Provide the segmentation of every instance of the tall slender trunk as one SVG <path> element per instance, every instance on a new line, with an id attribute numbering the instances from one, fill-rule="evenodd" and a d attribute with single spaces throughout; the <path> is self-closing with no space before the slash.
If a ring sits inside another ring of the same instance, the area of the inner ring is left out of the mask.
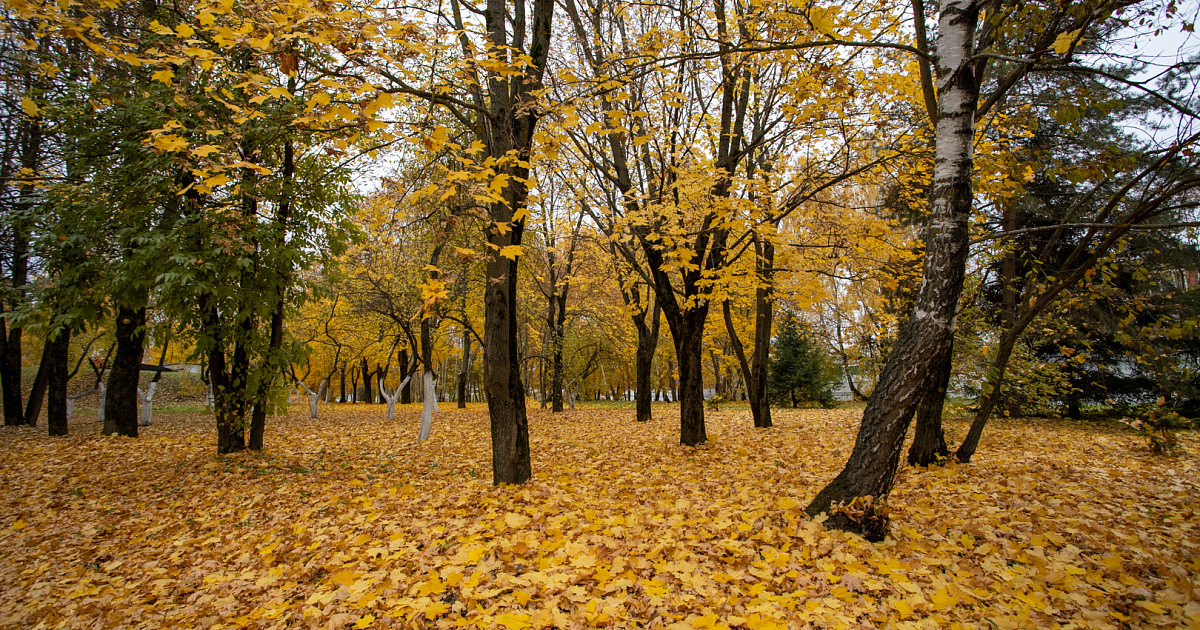
<path id="1" fill-rule="evenodd" d="M 677 336 L 676 353 L 678 361 L 679 379 L 679 392 L 681 444 L 693 446 L 707 442 L 704 414 L 703 381 L 703 357 L 702 353 L 703 325 L 708 306 L 702 306 L 685 312 Z"/>
<path id="2" fill-rule="evenodd" d="M 661 316 L 661 309 L 656 301 L 650 315 L 650 325 L 646 325 L 644 312 L 642 317 L 635 318 L 635 325 L 638 333 L 637 346 L 635 358 L 636 386 L 635 390 L 636 408 L 636 421 L 644 422 L 652 419 L 651 402 L 652 386 L 651 382 L 653 361 L 659 339 Z"/>
<path id="3" fill-rule="evenodd" d="M 463 336 L 463 349 L 460 373 L 458 374 L 456 386 L 457 388 L 457 408 L 465 408 L 468 394 L 467 387 L 467 381 L 470 373 L 471 357 L 471 339 L 470 332 L 464 325 Z"/>
<path id="4" fill-rule="evenodd" d="M 774 244 L 756 237 L 756 274 L 759 279 L 755 294 L 755 310 L 754 349 L 748 359 L 736 330 L 728 300 L 722 305 L 727 332 L 739 362 L 755 428 L 769 428 L 773 426 L 767 388 L 771 332 L 773 324 L 773 286 Z"/>
<path id="5" fill-rule="evenodd" d="M 337 401 L 339 403 L 344 403 L 347 401 L 346 396 L 346 366 L 344 363 L 339 369 L 339 395 Z"/>
<path id="6" fill-rule="evenodd" d="M 2 319 L 0 325 L 7 328 L 0 359 L 0 387 L 3 391 L 3 403 L 6 426 L 20 425 L 24 423 L 22 404 L 22 328 L 8 326 L 7 319 Z M 27 280 L 29 238 L 21 221 L 17 221 L 13 227 L 11 271 L 10 280 L 11 286 L 21 291 Z"/>
<path id="7" fill-rule="evenodd" d="M 363 383 L 364 397 L 364 402 L 370 404 L 374 402 L 371 381 L 371 374 L 367 360 L 365 357 L 361 359 L 361 367 Z"/>
<path id="8" fill-rule="evenodd" d="M 46 343 L 43 347 L 43 351 L 37 372 L 26 405 L 24 413 L 24 424 L 35 427 L 41 412 L 47 389 L 48 379 L 50 344 Z"/>
<path id="9" fill-rule="evenodd" d="M 144 349 L 146 317 L 146 307 L 133 308 L 121 306 L 117 310 L 115 331 L 116 346 L 107 385 L 104 425 L 103 431 L 105 435 L 117 434 L 128 437 L 138 437 L 138 417 L 139 409 L 137 392 Z"/>
<path id="10" fill-rule="evenodd" d="M 767 386 L 768 380 L 774 309 L 774 291 L 773 286 L 775 251 L 774 244 L 768 239 L 762 239 L 761 244 L 757 249 L 756 269 L 760 280 L 755 297 L 756 313 L 754 347 L 751 360 L 750 373 L 743 379 L 746 386 L 746 394 L 751 406 L 756 428 L 771 428 L 773 424 Z M 754 413 L 755 406 L 759 410 Z"/>
<path id="11" fill-rule="evenodd" d="M 64 327 L 46 343 L 48 350 L 45 354 L 45 359 L 49 365 L 48 374 L 48 394 L 47 417 L 48 431 L 50 436 L 65 436 L 68 432 L 67 387 L 70 375 L 68 366 L 71 332 L 68 327 Z"/>
<path id="12" fill-rule="evenodd" d="M 401 379 L 407 379 L 411 374 L 412 365 L 410 367 L 408 352 L 406 349 L 401 349 L 398 353 L 397 358 L 400 366 L 405 370 L 401 375 Z M 411 385 L 410 380 L 404 380 L 400 390 L 399 404 L 408 404 L 412 402 Z"/>
<path id="13" fill-rule="evenodd" d="M 870 540 L 881 540 L 887 533 L 888 515 L 880 506 L 893 487 L 906 432 L 939 357 L 952 342 L 969 247 L 968 225 L 972 206 L 974 114 L 980 96 L 972 59 L 979 6 L 962 0 L 946 0 L 940 13 L 937 63 L 939 83 L 935 143 L 936 156 L 923 278 L 910 319 L 904 324 L 865 410 L 853 451 L 841 473 L 815 497 L 807 509 L 809 514 L 832 512 L 825 525 L 861 533 Z"/>

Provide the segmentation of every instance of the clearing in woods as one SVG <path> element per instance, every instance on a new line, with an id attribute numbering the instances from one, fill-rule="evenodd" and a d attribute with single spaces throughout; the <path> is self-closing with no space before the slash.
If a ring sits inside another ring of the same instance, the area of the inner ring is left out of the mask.
<path id="1" fill-rule="evenodd" d="M 216 456 L 213 420 L 201 414 L 160 414 L 138 440 L 99 437 L 85 410 L 76 415 L 68 438 L 46 438 L 43 428 L 4 428 L 0 441 L 0 628 L 270 628 L 533 628 L 634 627 L 725 628 L 1011 627 L 1175 627 L 1200 625 L 1199 439 L 1189 433 L 1177 457 L 1153 457 L 1137 434 L 1109 425 L 1051 420 L 996 420 L 973 465 L 904 471 L 890 500 L 892 535 L 880 545 L 823 526 L 802 513 L 809 499 L 840 469 L 853 441 L 860 409 L 776 411 L 774 429 L 754 430 L 745 408 L 708 412 L 711 443 L 695 449 L 678 446 L 678 421 L 672 406 L 656 406 L 656 421 L 636 425 L 632 409 L 590 408 L 559 415 L 530 410 L 534 481 L 520 487 L 492 488 L 486 407 L 439 413 L 430 442 L 416 443 L 419 409 L 412 405 L 388 423 L 381 406 L 328 406 L 312 421 L 302 406 L 268 424 L 266 453 Z M 965 423 L 951 420 L 950 440 L 963 436 Z"/>

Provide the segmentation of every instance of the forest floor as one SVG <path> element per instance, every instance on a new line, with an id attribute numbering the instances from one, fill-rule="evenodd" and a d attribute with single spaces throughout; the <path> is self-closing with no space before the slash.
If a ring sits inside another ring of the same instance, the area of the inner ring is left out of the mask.
<path id="1" fill-rule="evenodd" d="M 388 423 L 382 406 L 323 405 L 320 420 L 308 420 L 306 405 L 268 423 L 266 452 L 216 456 L 212 418 L 196 413 L 160 413 L 139 439 L 100 437 L 92 413 L 80 410 L 67 438 L 47 439 L 43 428 L 0 428 L 0 628 L 401 628 L 631 628 L 1096 627 L 1200 627 L 1200 435 L 1184 434 L 1181 453 L 1167 458 L 1150 454 L 1142 437 L 1118 425 L 1041 419 L 999 420 L 989 427 L 974 464 L 903 471 L 890 501 L 892 535 L 880 545 L 825 527 L 802 512 L 807 502 L 841 467 L 852 445 L 861 409 L 776 411 L 776 428 L 755 431 L 744 407 L 708 413 L 710 443 L 697 449 L 678 446 L 678 419 L 670 405 L 655 406 L 656 421 L 637 425 L 631 409 L 591 407 L 555 417 L 531 405 L 530 426 L 534 479 L 521 487 L 492 487 L 486 406 L 477 404 L 462 412 L 445 403 L 427 444 L 416 442 L 419 407 L 411 404 Z M 965 434 L 965 420 L 949 421 L 951 440 Z"/>

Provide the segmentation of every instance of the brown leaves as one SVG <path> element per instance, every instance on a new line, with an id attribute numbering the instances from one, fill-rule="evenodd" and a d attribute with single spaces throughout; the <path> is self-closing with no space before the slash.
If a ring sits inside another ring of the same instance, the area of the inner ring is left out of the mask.
<path id="1" fill-rule="evenodd" d="M 216 457 L 210 418 L 166 414 L 138 440 L 88 436 L 94 425 L 77 419 L 70 438 L 51 440 L 23 428 L 0 433 L 7 456 L 0 462 L 0 575 L 9 576 L 0 592 L 0 626 L 271 628 L 417 627 L 548 628 L 592 627 L 725 628 L 965 626 L 1028 627 L 1074 623 L 1084 627 L 1177 626 L 1200 622 L 1195 438 L 1183 436 L 1185 454 L 1166 460 L 1130 449 L 1140 442 L 1132 433 L 1044 421 L 1000 421 L 974 465 L 905 472 L 889 502 L 894 536 L 879 546 L 825 527 L 802 513 L 809 498 L 837 470 L 852 441 L 857 411 L 776 411 L 777 428 L 755 431 L 744 408 L 709 414 L 710 444 L 695 449 L 680 447 L 670 405 L 656 407 L 657 421 L 635 425 L 632 409 L 589 409 L 557 416 L 533 411 L 530 420 L 535 480 L 519 488 L 489 486 L 490 447 L 484 405 L 444 412 L 429 443 L 415 442 L 418 407 L 402 408 L 395 423 L 386 422 L 381 406 L 329 406 L 318 422 L 297 414 L 269 422 L 266 453 Z"/>

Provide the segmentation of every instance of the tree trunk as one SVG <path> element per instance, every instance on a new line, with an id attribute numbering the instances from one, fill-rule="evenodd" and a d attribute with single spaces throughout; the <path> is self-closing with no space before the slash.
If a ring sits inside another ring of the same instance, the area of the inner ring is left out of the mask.
<path id="1" fill-rule="evenodd" d="M 503 483 L 520 484 L 531 478 L 531 468 L 525 400 L 518 359 L 516 261 L 497 256 L 498 260 L 488 261 L 485 300 L 484 382 L 487 395 L 491 429 L 493 464 L 493 483 L 498 485 Z M 520 226 L 511 231 L 518 232 Z"/>
<path id="2" fill-rule="evenodd" d="M 551 407 L 552 413 L 563 413 L 564 360 L 563 353 L 563 330 L 561 322 L 555 322 L 552 337 L 551 383 L 550 387 Z"/>
<path id="3" fill-rule="evenodd" d="M 49 351 L 45 353 L 48 364 L 48 401 L 47 410 L 48 430 L 50 436 L 64 436 L 68 434 L 68 403 L 67 388 L 69 377 L 68 367 L 71 330 L 64 326 L 55 337 L 47 341 L 46 345 Z"/>
<path id="4" fill-rule="evenodd" d="M 737 335 L 728 301 L 723 304 L 723 312 L 727 331 L 739 362 L 755 428 L 769 428 L 773 426 L 767 388 L 771 332 L 773 324 L 773 285 L 774 246 L 771 242 L 761 240 L 756 237 L 754 242 L 756 249 L 756 275 L 759 279 L 755 295 L 755 315 L 754 348 L 748 360 L 742 343 Z"/>
<path id="5" fill-rule="evenodd" d="M 744 379 L 747 398 L 750 402 L 755 428 L 771 428 L 773 424 L 767 386 L 769 373 L 770 349 L 773 321 L 774 296 L 773 284 L 775 252 L 774 245 L 770 240 L 764 239 L 757 249 L 756 267 L 760 281 L 755 296 L 756 311 L 754 349 L 752 353 L 750 372 Z"/>
<path id="6" fill-rule="evenodd" d="M 115 331 L 116 347 L 108 380 L 105 405 L 104 435 L 116 434 L 128 437 L 138 437 L 138 388 L 144 348 L 146 316 L 146 307 L 130 308 L 122 306 L 117 310 Z"/>
<path id="7" fill-rule="evenodd" d="M 41 412 L 45 398 L 48 382 L 50 344 L 46 343 L 44 347 L 39 366 L 24 412 L 24 424 L 35 427 Z"/>
<path id="8" fill-rule="evenodd" d="M 914 440 L 908 453 L 908 464 L 916 466 L 926 466 L 944 463 L 950 453 L 944 435 L 942 416 L 952 365 L 953 347 L 952 345 L 939 355 L 935 368 L 935 372 L 926 384 L 927 389 L 923 394 L 916 412 L 916 426 Z"/>
<path id="9" fill-rule="evenodd" d="M 158 385 L 158 381 L 152 381 L 144 394 L 139 388 L 138 393 L 141 400 L 141 410 L 139 426 L 147 427 L 152 425 L 153 411 L 153 401 L 156 391 Z"/>
<path id="10" fill-rule="evenodd" d="M 368 363 L 366 358 L 361 359 L 361 369 L 363 382 L 364 398 L 364 403 L 371 404 L 374 400 Z"/>
<path id="11" fill-rule="evenodd" d="M 22 400 L 21 339 L 23 331 L 19 328 L 7 328 L 7 319 L 0 317 L 0 333 L 6 334 L 0 354 L 0 389 L 2 389 L 5 426 L 17 426 L 24 423 Z"/>
<path id="12" fill-rule="evenodd" d="M 935 138 L 935 164 L 923 278 L 914 306 L 914 313 L 902 328 L 863 415 L 854 449 L 842 472 L 818 494 L 806 510 L 811 516 L 830 511 L 826 526 L 858 532 L 871 540 L 882 540 L 888 529 L 888 516 L 883 504 L 894 483 L 905 435 L 940 353 L 952 344 L 959 298 L 962 290 L 969 247 L 968 225 L 972 206 L 974 116 L 979 94 L 974 72 L 973 49 L 979 6 L 962 0 L 947 0 L 941 9 L 937 57 L 939 84 Z"/>
<path id="13" fill-rule="evenodd" d="M 339 396 L 337 402 L 343 404 L 347 401 L 346 396 L 346 367 L 344 363 L 340 369 L 340 375 Z"/>
<path id="14" fill-rule="evenodd" d="M 9 326 L 0 355 L 0 387 L 3 391 L 5 425 L 12 426 L 23 424 L 25 420 L 22 411 L 22 328 Z M 30 240 L 28 229 L 22 217 L 33 203 L 33 187 L 29 183 L 19 186 L 17 215 L 14 219 L 10 267 L 9 290 L 14 293 L 13 301 L 19 303 L 25 299 L 25 286 L 28 281 L 28 263 Z M 37 170 L 41 145 L 42 129 L 40 124 L 30 119 L 23 119 L 17 134 L 20 144 L 20 160 L 22 168 Z M 4 318 L 0 332 L 9 325 Z"/>
<path id="15" fill-rule="evenodd" d="M 466 407 L 468 393 L 467 388 L 467 382 L 470 374 L 471 356 L 471 339 L 470 332 L 464 325 L 463 336 L 463 352 L 460 373 L 458 374 L 456 386 L 457 392 L 457 407 L 461 409 Z"/>
<path id="16" fill-rule="evenodd" d="M 702 352 L 703 324 L 707 310 L 706 306 L 686 311 L 683 318 L 676 350 L 679 367 L 680 439 L 682 445 L 695 446 L 708 442 L 705 428 L 702 366 L 703 360 Z"/>
<path id="17" fill-rule="evenodd" d="M 656 303 L 650 315 L 651 322 L 648 327 L 643 318 L 634 319 L 638 334 L 635 361 L 636 383 L 635 393 L 636 405 L 636 421 L 643 422 L 652 420 L 651 402 L 652 388 L 651 382 L 653 361 L 659 339 L 661 315 L 661 308 Z"/>
<path id="18" fill-rule="evenodd" d="M 405 371 L 401 375 L 403 382 L 400 391 L 399 404 L 409 404 L 412 402 L 411 385 L 409 377 L 411 374 L 411 367 L 409 363 L 408 351 L 405 349 L 401 349 L 397 356 L 399 364 Z"/>

